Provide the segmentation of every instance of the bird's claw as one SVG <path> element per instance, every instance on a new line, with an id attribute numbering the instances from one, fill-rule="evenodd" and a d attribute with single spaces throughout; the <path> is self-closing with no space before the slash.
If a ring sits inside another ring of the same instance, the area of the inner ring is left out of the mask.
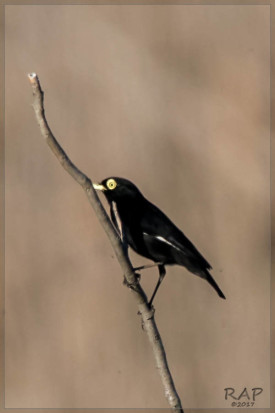
<path id="1" fill-rule="evenodd" d="M 153 318 L 155 313 L 155 308 L 151 303 L 149 306 L 151 312 L 151 316 L 148 318 L 147 319 L 149 320 Z"/>
<path id="2" fill-rule="evenodd" d="M 139 282 L 141 278 L 141 274 L 137 273 L 135 273 L 137 281 Z"/>

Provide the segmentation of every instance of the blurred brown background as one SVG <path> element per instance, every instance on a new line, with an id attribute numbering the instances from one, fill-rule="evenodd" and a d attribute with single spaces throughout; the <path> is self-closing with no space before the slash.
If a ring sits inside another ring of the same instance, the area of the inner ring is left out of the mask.
<path id="1" fill-rule="evenodd" d="M 230 407 L 224 396 L 224 387 L 234 387 L 238 394 L 245 388 L 261 387 L 265 390 L 256 402 L 256 407 L 269 407 L 270 282 L 269 125 L 269 6 L 7 6 L 6 11 L 6 385 L 6 407 L 167 407 L 149 343 L 141 327 L 136 305 L 129 291 L 122 286 L 122 275 L 107 239 L 87 201 L 83 192 L 62 169 L 41 138 L 31 105 L 32 99 L 27 73 L 34 70 L 39 76 L 45 93 L 46 114 L 52 130 L 75 164 L 95 181 L 113 175 L 129 178 L 181 228 L 213 266 L 213 275 L 228 299 L 222 301 L 208 284 L 179 267 L 171 267 L 155 301 L 156 316 L 178 392 L 185 407 L 200 408 Z M 157 279 L 157 271 L 153 269 L 143 273 L 142 284 L 149 296 Z M 146 261 L 132 253 L 134 266 Z"/>

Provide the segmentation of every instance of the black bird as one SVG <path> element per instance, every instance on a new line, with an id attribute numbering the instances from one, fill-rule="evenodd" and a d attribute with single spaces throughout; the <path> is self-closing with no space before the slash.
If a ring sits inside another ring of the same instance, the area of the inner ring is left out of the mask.
<path id="1" fill-rule="evenodd" d="M 156 293 L 166 273 L 165 266 L 174 264 L 184 266 L 192 273 L 206 280 L 216 291 L 221 298 L 225 299 L 225 296 L 209 272 L 212 267 L 189 240 L 171 221 L 162 211 L 146 199 L 139 190 L 133 183 L 126 179 L 115 177 L 111 177 L 103 180 L 100 184 L 93 184 L 94 188 L 103 192 L 107 200 L 110 205 L 112 221 L 116 228 L 129 246 L 138 254 L 152 260 L 158 266 L 159 272 L 159 279 L 149 304 L 151 306 Z M 134 270 L 139 270 L 150 267 L 150 265 L 137 268 Z"/>

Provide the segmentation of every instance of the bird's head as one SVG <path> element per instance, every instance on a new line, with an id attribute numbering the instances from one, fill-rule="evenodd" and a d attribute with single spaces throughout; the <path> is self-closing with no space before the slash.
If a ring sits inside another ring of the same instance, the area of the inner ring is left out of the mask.
<path id="1" fill-rule="evenodd" d="M 110 177 L 105 179 L 99 183 L 93 183 L 94 189 L 102 191 L 110 204 L 113 201 L 117 202 L 124 199 L 130 200 L 131 199 L 135 199 L 143 195 L 134 184 L 128 180 L 123 178 L 114 177 Z"/>

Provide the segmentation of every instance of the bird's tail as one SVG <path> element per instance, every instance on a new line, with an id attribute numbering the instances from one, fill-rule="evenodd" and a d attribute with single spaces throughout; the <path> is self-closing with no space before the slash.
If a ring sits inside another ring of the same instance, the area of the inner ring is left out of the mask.
<path id="1" fill-rule="evenodd" d="M 214 279 L 207 270 L 204 273 L 205 277 L 204 277 L 209 283 L 216 291 L 221 298 L 226 299 L 226 298 L 221 290 L 217 284 Z"/>

